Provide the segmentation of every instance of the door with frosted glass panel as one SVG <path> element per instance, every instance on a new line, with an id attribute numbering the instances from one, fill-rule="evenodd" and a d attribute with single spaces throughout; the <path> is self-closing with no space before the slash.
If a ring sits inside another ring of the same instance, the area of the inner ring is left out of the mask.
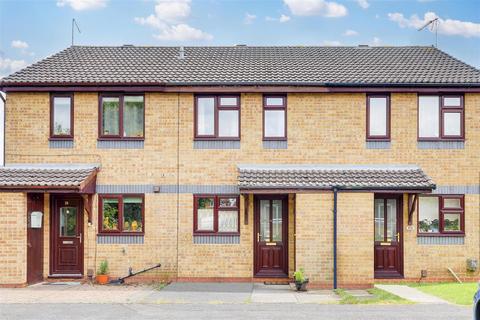
<path id="1" fill-rule="evenodd" d="M 400 196 L 375 195 L 374 204 L 374 244 L 375 278 L 395 278 L 402 277 L 403 271 L 403 252 L 402 243 L 403 239 L 402 226 L 402 200 Z"/>
<path id="2" fill-rule="evenodd" d="M 51 275 L 60 275 L 81 276 L 83 273 L 83 215 L 82 202 L 80 198 L 52 196 L 53 206 L 51 236 L 52 243 L 51 252 L 51 260 L 50 271 Z"/>
<path id="3" fill-rule="evenodd" d="M 255 237 L 254 264 L 255 268 L 254 272 L 256 277 L 283 277 L 288 275 L 288 242 L 287 238 L 288 234 L 288 206 L 287 198 L 283 196 L 257 196 L 255 200 Z"/>

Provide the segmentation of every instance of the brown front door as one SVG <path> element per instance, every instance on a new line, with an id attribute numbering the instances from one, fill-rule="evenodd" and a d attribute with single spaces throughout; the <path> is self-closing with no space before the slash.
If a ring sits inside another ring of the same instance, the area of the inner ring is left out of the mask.
<path id="1" fill-rule="evenodd" d="M 288 277 L 288 202 L 286 196 L 256 196 L 255 200 L 254 253 L 254 275 L 257 277 Z"/>
<path id="2" fill-rule="evenodd" d="M 375 278 L 397 278 L 403 276 L 403 243 L 402 220 L 402 202 L 401 195 L 397 196 L 381 195 L 375 195 L 374 204 L 374 238 L 375 242 L 374 246 Z"/>
<path id="3" fill-rule="evenodd" d="M 27 284 L 34 284 L 43 281 L 43 222 L 44 200 L 44 194 L 27 194 Z"/>
<path id="4" fill-rule="evenodd" d="M 83 272 L 83 211 L 81 199 L 76 197 L 57 196 L 53 196 L 53 209 L 51 229 L 52 242 L 51 249 L 51 276 L 81 276 Z"/>

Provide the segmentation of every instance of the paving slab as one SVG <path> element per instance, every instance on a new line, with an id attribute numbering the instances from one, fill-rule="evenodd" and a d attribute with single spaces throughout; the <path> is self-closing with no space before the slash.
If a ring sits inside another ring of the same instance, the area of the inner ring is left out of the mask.
<path id="1" fill-rule="evenodd" d="M 366 298 L 373 297 L 373 295 L 366 290 L 357 289 L 355 290 L 345 290 L 345 292 L 355 297 L 360 298 Z"/>
<path id="2" fill-rule="evenodd" d="M 337 302 L 341 300 L 339 296 L 331 290 L 310 290 L 306 292 L 295 292 L 296 300 L 297 298 L 298 303 L 333 303 Z"/>
<path id="3" fill-rule="evenodd" d="M 377 284 L 375 287 L 408 300 L 416 303 L 427 304 L 448 304 L 449 302 L 439 298 L 432 295 L 427 294 L 415 288 L 410 287 L 405 285 L 383 285 Z"/>

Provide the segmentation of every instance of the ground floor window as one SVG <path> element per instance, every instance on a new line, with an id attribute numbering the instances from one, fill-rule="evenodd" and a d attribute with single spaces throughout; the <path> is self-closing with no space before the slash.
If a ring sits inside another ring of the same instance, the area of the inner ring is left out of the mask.
<path id="1" fill-rule="evenodd" d="M 436 195 L 434 196 L 419 196 L 418 213 L 418 234 L 464 234 L 464 195 Z"/>
<path id="2" fill-rule="evenodd" d="M 239 197 L 236 195 L 194 195 L 194 234 L 239 234 Z"/>
<path id="3" fill-rule="evenodd" d="M 100 233 L 119 233 L 117 234 L 134 233 L 136 234 L 144 232 L 144 196 L 136 194 L 134 195 L 99 195 L 99 229 Z"/>

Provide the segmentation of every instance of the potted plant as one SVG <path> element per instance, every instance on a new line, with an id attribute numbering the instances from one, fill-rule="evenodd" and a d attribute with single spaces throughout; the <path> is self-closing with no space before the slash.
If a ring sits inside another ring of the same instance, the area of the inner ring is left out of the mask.
<path id="1" fill-rule="evenodd" d="M 297 291 L 307 291 L 307 285 L 309 281 L 308 278 L 305 277 L 303 268 L 300 268 L 300 269 L 294 272 L 294 279 Z"/>
<path id="2" fill-rule="evenodd" d="M 109 282 L 108 269 L 108 262 L 107 260 L 103 260 L 100 264 L 97 272 L 96 279 L 97 282 L 102 285 L 106 284 Z"/>

